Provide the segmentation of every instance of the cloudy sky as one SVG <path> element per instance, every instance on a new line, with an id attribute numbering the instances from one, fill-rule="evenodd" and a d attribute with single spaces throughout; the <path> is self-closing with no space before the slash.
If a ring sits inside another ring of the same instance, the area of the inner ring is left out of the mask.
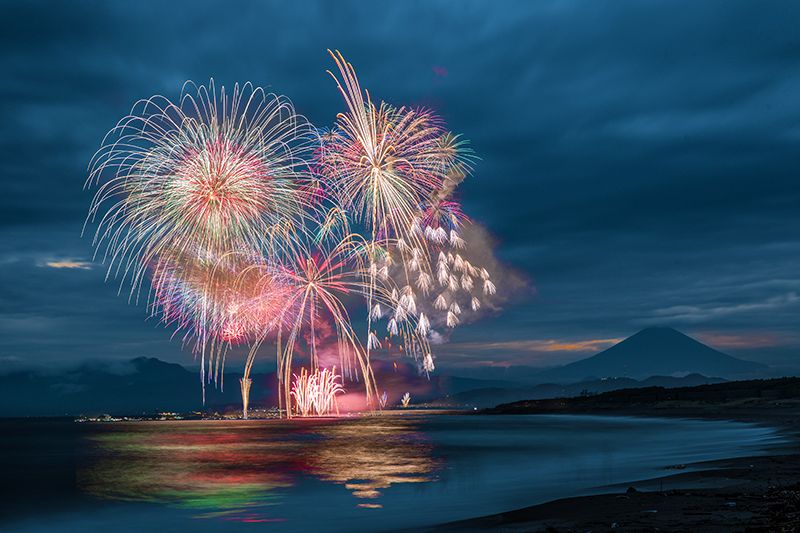
<path id="1" fill-rule="evenodd" d="M 291 97 L 299 111 L 317 125 L 330 125 L 343 105 L 325 69 L 333 67 L 325 49 L 338 48 L 348 57 L 373 95 L 394 103 L 431 106 L 471 142 L 481 160 L 459 192 L 466 210 L 493 234 L 497 255 L 523 284 L 501 311 L 459 331 L 439 351 L 440 366 L 512 365 L 548 366 L 585 357 L 649 325 L 671 325 L 732 354 L 781 366 L 800 366 L 800 44 L 800 4 L 795 2 L 527 1 L 512 2 L 179 2 L 1 3 L 0 8 L 0 121 L 0 169 L 4 191 L 0 200 L 0 362 L 25 364 L 152 356 L 188 364 L 192 357 L 138 306 L 129 303 L 92 260 L 90 241 L 79 236 L 91 194 L 83 190 L 87 165 L 105 133 L 140 99 L 156 93 L 177 99 L 184 81 L 252 82 Z"/>

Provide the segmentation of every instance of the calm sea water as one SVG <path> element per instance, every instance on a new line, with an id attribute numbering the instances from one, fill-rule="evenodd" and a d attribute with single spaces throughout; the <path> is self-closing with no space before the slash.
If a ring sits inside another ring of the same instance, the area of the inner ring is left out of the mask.
<path id="1" fill-rule="evenodd" d="M 0 420 L 0 528 L 4 531 L 257 531 L 374 531 L 412 528 L 505 511 L 561 497 L 591 492 L 601 486 L 657 476 L 669 465 L 761 453 L 782 440 L 772 429 L 734 422 L 579 416 L 508 416 L 408 415 L 352 419 L 232 422 L 202 421 L 81 424 L 60 420 Z"/>

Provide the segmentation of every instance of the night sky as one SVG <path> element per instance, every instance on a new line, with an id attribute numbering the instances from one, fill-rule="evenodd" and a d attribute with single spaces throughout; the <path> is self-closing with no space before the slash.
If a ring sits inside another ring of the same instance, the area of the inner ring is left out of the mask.
<path id="1" fill-rule="evenodd" d="M 92 193 L 83 190 L 87 165 L 105 133 L 140 99 L 155 94 L 178 98 L 184 80 L 222 84 L 249 81 L 291 98 L 299 112 L 319 126 L 330 126 L 344 105 L 325 69 L 333 67 L 326 48 L 342 50 L 373 95 L 393 103 L 430 106 L 469 141 L 480 158 L 474 175 L 459 190 L 466 211 L 490 232 L 513 293 L 504 309 L 454 333 L 449 344 L 437 347 L 440 368 L 512 365 L 549 366 L 583 358 L 649 325 L 671 325 L 731 354 L 777 366 L 799 366 L 800 271 L 800 5 L 796 2 L 709 1 L 527 2 L 231 2 L 3 3 L 0 7 L 0 120 L 0 167 L 4 189 L 0 203 L 0 363 L 7 365 L 67 363 L 89 359 L 122 360 L 144 355 L 191 365 L 192 357 L 139 305 L 129 304 L 114 282 L 104 283 L 104 267 L 91 263 L 91 239 L 79 236 Z"/>

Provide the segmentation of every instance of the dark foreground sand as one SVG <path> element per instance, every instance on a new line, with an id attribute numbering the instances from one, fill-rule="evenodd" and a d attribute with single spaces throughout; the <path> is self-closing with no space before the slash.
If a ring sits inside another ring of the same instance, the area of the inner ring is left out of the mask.
<path id="1" fill-rule="evenodd" d="M 496 515 L 441 525 L 435 531 L 474 531 L 478 530 L 568 532 L 648 532 L 652 531 L 707 532 L 800 532 L 800 405 L 791 401 L 767 401 L 763 399 L 730 405 L 651 405 L 622 410 L 579 409 L 581 413 L 728 419 L 754 422 L 777 427 L 791 439 L 791 443 L 775 450 L 773 455 L 732 459 L 691 465 L 692 472 L 682 472 L 686 465 L 675 465 L 674 469 L 666 470 L 663 478 L 634 483 L 632 487 L 615 487 L 605 494 L 564 499 Z"/>

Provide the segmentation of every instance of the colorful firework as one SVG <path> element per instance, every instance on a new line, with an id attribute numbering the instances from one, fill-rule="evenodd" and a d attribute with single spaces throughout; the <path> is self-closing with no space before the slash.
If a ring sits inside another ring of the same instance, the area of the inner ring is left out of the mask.
<path id="1" fill-rule="evenodd" d="M 249 402 L 251 369 L 262 345 L 275 342 L 280 403 L 287 414 L 330 413 L 341 389 L 338 375 L 320 363 L 320 351 L 334 351 L 344 377 L 363 380 L 369 406 L 378 394 L 370 362 L 371 352 L 396 348 L 417 361 L 425 374 L 435 370 L 429 339 L 437 327 L 455 327 L 462 319 L 462 306 L 477 311 L 484 296 L 496 291 L 487 271 L 469 262 L 464 252 L 468 245 L 459 232 L 467 219 L 452 193 L 471 170 L 471 153 L 432 111 L 373 103 L 368 92 L 362 90 L 352 66 L 338 53 L 331 53 L 342 79 L 332 75 L 347 105 L 333 129 L 315 132 L 286 99 L 246 84 L 228 93 L 222 88 L 188 85 L 177 105 L 160 96 L 142 101 L 110 132 L 91 164 L 87 185 L 99 185 L 86 222 L 98 222 L 93 243 L 108 266 L 108 276 L 130 284 L 131 299 L 138 299 L 147 272 L 151 273 L 150 309 L 167 325 L 176 329 L 201 359 L 201 381 L 221 382 L 227 351 L 233 345 L 249 346 L 240 385 L 245 419 Z M 367 334 L 363 341 L 355 334 L 348 306 L 353 300 L 366 299 Z M 302 370 L 290 388 L 294 356 L 306 357 L 312 371 Z M 383 343 L 373 325 L 385 319 L 387 334 Z M 333 404 L 309 399 L 310 392 L 335 399 Z M 387 398 L 377 398 L 382 408 Z"/>
<path id="2" fill-rule="evenodd" d="M 147 267 L 163 255 L 193 253 L 222 254 L 242 248 L 260 250 L 272 245 L 283 246 L 282 240 L 305 215 L 307 200 L 304 187 L 309 181 L 305 160 L 311 148 L 308 125 L 295 111 L 286 98 L 267 93 L 249 84 L 235 86 L 229 95 L 223 86 L 218 92 L 212 80 L 208 87 L 187 84 L 178 105 L 158 96 L 138 102 L 127 116 L 107 135 L 103 146 L 92 160 L 87 186 L 99 184 L 86 222 L 99 219 L 93 242 L 104 259 L 109 260 L 109 273 L 130 279 L 133 292 L 139 287 Z"/>
<path id="3" fill-rule="evenodd" d="M 267 276 L 254 265 L 261 263 L 257 255 L 231 252 L 220 257 L 204 257 L 194 254 L 161 258 L 154 267 L 152 275 L 153 295 L 150 311 L 168 325 L 183 333 L 183 341 L 202 357 L 203 369 L 208 361 L 208 379 L 221 384 L 226 354 L 231 346 L 253 342 L 277 331 L 286 296 L 288 292 L 279 279 Z M 241 382 L 243 396 L 249 393 L 249 379 L 250 369 L 248 365 Z"/>
<path id="4" fill-rule="evenodd" d="M 363 298 L 369 292 L 364 280 L 364 240 L 359 234 L 339 235 L 335 228 L 326 231 L 326 236 L 305 244 L 300 243 L 274 263 L 264 261 L 262 268 L 268 278 L 279 278 L 285 292 L 282 298 L 282 310 L 279 317 L 277 360 L 279 387 L 282 391 L 281 401 L 288 409 L 287 415 L 291 416 L 291 397 L 289 386 L 295 354 L 299 351 L 307 354 L 313 370 L 320 368 L 320 352 L 322 348 L 333 349 L 344 374 L 351 378 L 357 377 L 364 382 L 367 403 L 371 404 L 377 393 L 374 376 L 363 346 L 353 328 L 346 300 Z M 386 301 L 388 291 L 381 285 L 376 293 Z M 250 353 L 249 365 L 256 354 L 257 348 Z"/>

